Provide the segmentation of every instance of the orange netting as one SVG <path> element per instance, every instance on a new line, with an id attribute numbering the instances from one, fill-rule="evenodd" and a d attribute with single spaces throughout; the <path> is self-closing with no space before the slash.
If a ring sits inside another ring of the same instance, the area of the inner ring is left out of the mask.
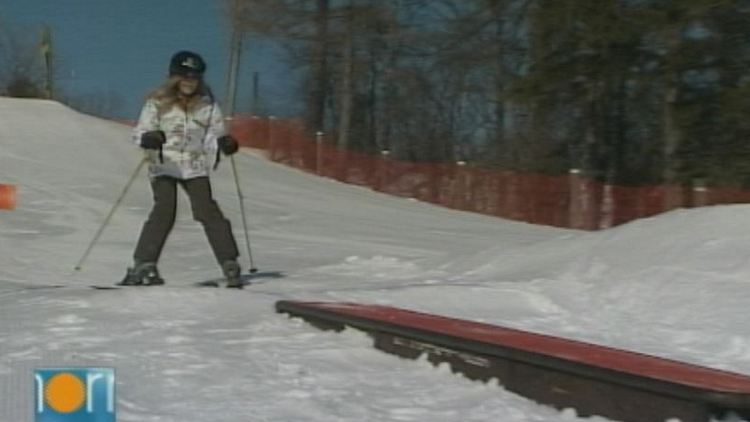
<path id="1" fill-rule="evenodd" d="M 632 187 L 607 185 L 587 178 L 573 170 L 569 175 L 555 176 L 483 169 L 460 163 L 412 163 L 391 159 L 387 153 L 372 155 L 338 149 L 325 139 L 307 136 L 301 121 L 248 116 L 234 118 L 232 131 L 242 145 L 265 150 L 271 160 L 326 177 L 353 184 L 368 186 L 375 190 L 398 196 L 414 198 L 452 208 L 538 224 L 593 230 L 609 227 L 678 208 L 721 204 L 750 202 L 750 191 L 726 188 L 699 188 L 691 189 L 680 186 L 656 186 Z"/>

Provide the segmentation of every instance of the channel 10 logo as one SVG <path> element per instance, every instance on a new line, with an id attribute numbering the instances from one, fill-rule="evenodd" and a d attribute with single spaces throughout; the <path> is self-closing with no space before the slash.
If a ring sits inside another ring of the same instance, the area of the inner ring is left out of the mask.
<path id="1" fill-rule="evenodd" d="M 115 422 L 115 379 L 114 370 L 110 368 L 50 368 L 35 370 L 35 422 Z"/>

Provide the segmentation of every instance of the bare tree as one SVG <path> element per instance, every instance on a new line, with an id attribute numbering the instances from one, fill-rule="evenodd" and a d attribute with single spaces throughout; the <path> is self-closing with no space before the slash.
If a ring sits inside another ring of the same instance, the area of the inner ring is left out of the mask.
<path id="1" fill-rule="evenodd" d="M 329 0 L 232 0 L 228 9 L 229 16 L 239 29 L 254 35 L 271 38 L 280 42 L 288 49 L 293 66 L 307 68 L 307 77 L 306 90 L 307 104 L 306 123 L 312 132 L 325 129 L 326 116 L 325 112 L 330 88 L 328 76 L 329 70 L 330 39 L 328 30 L 331 19 L 330 15 Z"/>
<path id="2" fill-rule="evenodd" d="M 45 98 L 45 72 L 43 66 L 42 57 L 39 47 L 39 32 L 18 29 L 14 30 L 0 22 L 0 93 L 14 97 Z"/>

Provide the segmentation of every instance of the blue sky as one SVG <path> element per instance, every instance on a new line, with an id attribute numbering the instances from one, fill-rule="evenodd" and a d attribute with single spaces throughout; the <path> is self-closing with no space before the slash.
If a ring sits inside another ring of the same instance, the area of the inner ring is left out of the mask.
<path id="1" fill-rule="evenodd" d="M 224 0 L 0 0 L 0 27 L 7 25 L 14 29 L 38 38 L 43 24 L 51 26 L 58 63 L 59 86 L 74 95 L 113 90 L 126 101 L 118 117 L 135 118 L 145 96 L 150 90 L 161 83 L 166 75 L 169 59 L 174 52 L 185 49 L 201 53 L 208 63 L 207 79 L 220 101 L 225 97 L 225 91 L 229 44 L 229 32 Z M 259 72 L 261 99 L 270 113 L 280 115 L 294 114 L 299 112 L 296 100 L 297 84 L 285 62 L 283 50 L 269 42 L 246 36 L 244 46 L 237 105 L 237 111 L 248 111 L 251 100 L 252 72 Z"/>

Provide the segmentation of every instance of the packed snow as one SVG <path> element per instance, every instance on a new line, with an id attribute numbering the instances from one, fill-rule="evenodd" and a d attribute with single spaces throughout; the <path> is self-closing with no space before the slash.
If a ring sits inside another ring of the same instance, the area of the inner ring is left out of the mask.
<path id="1" fill-rule="evenodd" d="M 33 369 L 43 367 L 112 367 L 116 369 L 118 420 L 122 422 L 359 421 L 606 421 L 602 417 L 579 418 L 571 408 L 560 411 L 507 392 L 495 382 L 474 382 L 423 360 L 406 360 L 374 350 L 367 335 L 351 329 L 338 333 L 320 331 L 302 321 L 274 312 L 273 304 L 280 299 L 352 301 L 389 305 L 480 321 L 618 347 L 750 375 L 750 325 L 747 320 L 750 293 L 750 205 L 736 205 L 680 210 L 599 232 L 584 232 L 539 226 L 451 210 L 320 178 L 266 160 L 260 152 L 245 150 L 234 157 L 243 192 L 254 266 L 259 269 L 256 284 L 244 290 L 194 288 L 192 283 L 221 275 L 199 224 L 193 221 L 186 198 L 180 197 L 177 221 L 159 265 L 167 286 L 99 291 L 86 286 L 114 284 L 123 276 L 151 202 L 146 173 L 139 174 L 80 271 L 73 269 L 142 157 L 126 126 L 80 114 L 55 102 L 0 98 L 0 182 L 18 186 L 18 208 L 0 212 L 0 422 L 33 420 Z M 215 197 L 233 224 L 245 268 L 249 267 L 239 203 L 229 159 L 212 177 Z"/>

